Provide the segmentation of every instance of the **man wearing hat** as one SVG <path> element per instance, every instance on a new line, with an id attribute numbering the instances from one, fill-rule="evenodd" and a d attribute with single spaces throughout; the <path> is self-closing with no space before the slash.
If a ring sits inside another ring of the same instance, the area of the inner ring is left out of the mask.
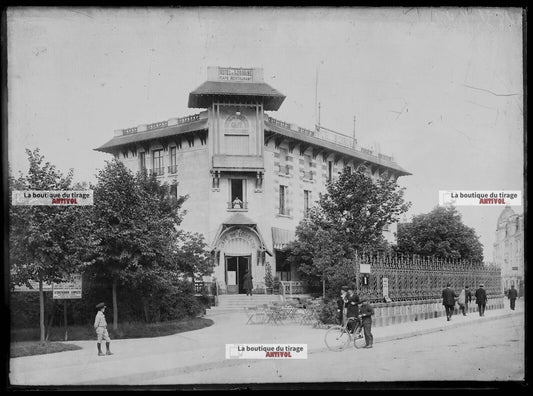
<path id="1" fill-rule="evenodd" d="M 451 287 L 451 283 L 447 283 L 446 287 L 442 292 L 442 297 L 443 301 L 442 304 L 444 305 L 446 313 L 447 319 L 447 321 L 450 321 L 454 311 L 456 293 L 455 292 Z"/>
<path id="2" fill-rule="evenodd" d="M 337 301 L 337 319 L 339 323 L 339 324 L 343 325 L 344 323 L 343 321 L 344 317 L 347 299 L 347 294 L 348 286 L 342 286 L 340 296 Z"/>
<path id="3" fill-rule="evenodd" d="M 98 311 L 95 318 L 94 327 L 96 331 L 97 336 L 97 340 L 98 356 L 113 355 L 113 354 L 110 350 L 110 338 L 107 329 L 107 325 L 104 313 L 106 306 L 103 302 L 96 305 Z M 101 349 L 101 345 L 103 338 L 106 342 L 106 354 L 103 353 Z"/>
<path id="4" fill-rule="evenodd" d="M 478 307 L 479 316 L 484 316 L 485 309 L 486 307 L 487 297 L 485 289 L 483 284 L 480 284 L 478 289 L 477 289 L 475 293 L 476 303 Z"/>
<path id="5" fill-rule="evenodd" d="M 516 291 L 515 287 L 513 283 L 511 286 L 511 288 L 508 292 L 508 298 L 510 302 L 510 306 L 511 310 L 515 310 L 515 302 L 518 296 L 517 289 Z"/>
<path id="6" fill-rule="evenodd" d="M 346 296 L 346 318 L 354 317 L 352 318 L 358 318 L 359 314 L 359 305 L 360 301 L 359 297 L 355 292 L 355 286 L 351 284 L 348 288 L 348 292 Z M 353 332 L 355 329 L 355 322 L 350 322 L 348 331 Z"/>
<path id="7" fill-rule="evenodd" d="M 361 306 L 359 309 L 360 313 L 360 317 L 362 320 L 362 325 L 364 333 L 366 344 L 365 348 L 373 348 L 373 336 L 371 332 L 372 320 L 372 315 L 374 315 L 374 310 L 372 306 L 367 298 L 363 297 L 361 301 Z"/>

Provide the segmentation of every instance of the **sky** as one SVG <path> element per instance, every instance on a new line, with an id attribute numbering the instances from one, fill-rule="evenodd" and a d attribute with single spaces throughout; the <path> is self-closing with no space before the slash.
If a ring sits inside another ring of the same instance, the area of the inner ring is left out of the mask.
<path id="1" fill-rule="evenodd" d="M 29 168 L 25 149 L 39 148 L 44 157 L 64 172 L 74 168 L 74 181 L 95 182 L 97 170 L 103 168 L 110 155 L 92 150 L 114 137 L 112 131 L 201 112 L 187 107 L 188 95 L 206 80 L 208 66 L 263 67 L 265 82 L 287 96 L 279 111 L 269 113 L 275 118 L 313 130 L 318 117 L 316 103 L 320 103 L 320 125 L 351 136 L 355 133 L 358 144 L 393 156 L 399 165 L 413 174 L 399 179 L 399 184 L 406 189 L 405 199 L 413 203 L 405 218 L 431 211 L 438 203 L 438 190 L 524 190 L 523 60 L 522 9 L 511 8 L 208 8 L 43 8 L 31 7 L 7 9 L 8 67 L 8 162 L 15 176 Z M 497 219 L 503 207 L 458 207 L 466 225 L 475 229 L 484 247 L 485 261 L 492 261 Z M 519 214 L 524 207 L 512 207 Z"/>

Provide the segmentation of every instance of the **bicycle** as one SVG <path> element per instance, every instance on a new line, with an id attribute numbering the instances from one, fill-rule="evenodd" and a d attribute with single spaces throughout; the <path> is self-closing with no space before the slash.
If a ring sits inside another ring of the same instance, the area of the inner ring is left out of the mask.
<path id="1" fill-rule="evenodd" d="M 366 341 L 364 337 L 362 324 L 360 319 L 353 317 L 346 318 L 345 325 L 336 325 L 329 328 L 326 332 L 324 339 L 326 346 L 332 351 L 340 352 L 348 347 L 352 341 L 354 346 L 357 350 L 366 346 Z M 356 321 L 353 333 L 348 329 L 348 324 Z"/>

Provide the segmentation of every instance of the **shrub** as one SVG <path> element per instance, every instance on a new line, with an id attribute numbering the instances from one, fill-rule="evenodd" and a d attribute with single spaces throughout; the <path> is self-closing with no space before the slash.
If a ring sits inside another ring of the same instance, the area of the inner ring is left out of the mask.
<path id="1" fill-rule="evenodd" d="M 322 323 L 327 324 L 337 324 L 337 304 L 335 300 L 327 300 L 326 302 L 322 302 L 320 307 L 319 314 L 319 319 Z"/>

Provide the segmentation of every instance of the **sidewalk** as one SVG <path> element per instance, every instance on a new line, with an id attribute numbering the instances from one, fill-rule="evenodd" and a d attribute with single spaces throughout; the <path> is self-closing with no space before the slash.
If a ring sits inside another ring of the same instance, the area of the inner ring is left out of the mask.
<path id="1" fill-rule="evenodd" d="M 246 325 L 247 317 L 243 310 L 229 313 L 221 312 L 205 316 L 215 322 L 211 327 L 164 337 L 120 340 L 112 340 L 111 349 L 115 354 L 111 356 L 97 357 L 96 341 L 73 341 L 69 343 L 81 346 L 81 350 L 42 355 L 14 358 L 10 360 L 10 383 L 14 385 L 94 385 L 98 384 L 129 385 L 143 384 L 147 382 L 156 383 L 158 378 L 184 373 L 208 370 L 223 365 L 227 367 L 248 364 L 249 360 L 225 360 L 225 344 L 252 343 L 273 344 L 278 343 L 288 344 L 293 343 L 308 344 L 308 359 L 313 359 L 314 355 L 327 350 L 324 343 L 325 329 L 315 329 L 308 325 L 289 324 L 277 325 L 270 324 Z M 435 332 L 444 331 L 449 328 L 471 325 L 524 315 L 524 300 L 519 298 L 515 312 L 509 309 L 507 299 L 505 309 L 489 311 L 482 318 L 476 313 L 471 313 L 467 316 L 453 316 L 449 322 L 444 317 L 373 328 L 374 344 Z"/>

